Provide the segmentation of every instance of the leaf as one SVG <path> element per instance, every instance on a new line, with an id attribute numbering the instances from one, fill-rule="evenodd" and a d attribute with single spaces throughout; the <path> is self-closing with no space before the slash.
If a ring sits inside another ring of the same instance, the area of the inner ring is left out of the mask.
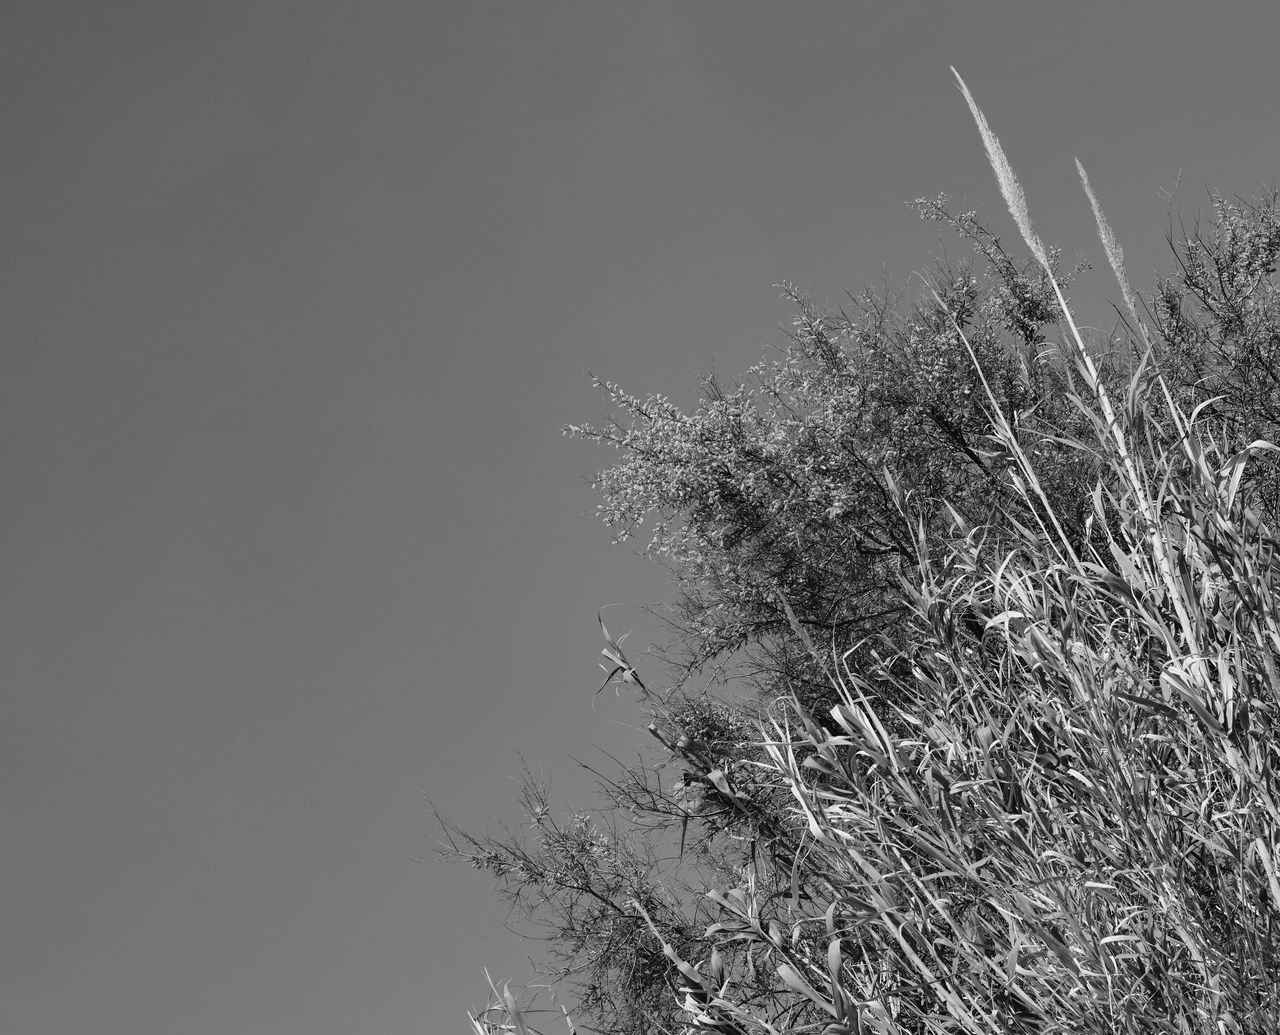
<path id="1" fill-rule="evenodd" d="M 603 635 L 609 648 L 614 652 L 620 654 L 621 650 L 620 646 L 609 633 L 603 621 L 602 612 L 598 612 L 598 620 Z"/>
<path id="2" fill-rule="evenodd" d="M 1268 880 L 1269 886 L 1276 909 L 1280 911 L 1280 886 L 1271 856 L 1265 844 L 1261 838 L 1257 838 L 1252 845 L 1262 861 Z"/>
<path id="3" fill-rule="evenodd" d="M 1225 504 L 1228 512 L 1233 504 L 1248 460 L 1254 452 L 1264 449 L 1276 450 L 1280 447 L 1264 440 L 1255 440 L 1234 454 L 1218 472 L 1218 478 L 1220 483 L 1225 477 L 1228 483 L 1225 495 Z"/>
<path id="4" fill-rule="evenodd" d="M 800 975 L 797 971 L 788 964 L 780 964 L 777 969 L 777 974 L 793 991 L 806 997 L 839 1021 L 840 1015 L 831 1003 L 814 990 Z"/>
<path id="5" fill-rule="evenodd" d="M 706 774 L 706 778 L 724 795 L 736 803 L 739 799 L 730 786 L 723 770 L 719 769 L 715 769 Z"/>
<path id="6" fill-rule="evenodd" d="M 828 970 L 833 997 L 833 1003 L 840 1004 L 842 997 L 841 964 L 842 966 L 841 938 L 834 938 L 829 944 L 827 954 Z M 843 1014 L 845 1012 L 842 1008 L 839 1013 Z"/>
<path id="7" fill-rule="evenodd" d="M 595 693 L 595 697 L 606 688 L 620 670 L 620 668 L 616 667 L 610 671 L 604 665 L 600 665 L 601 669 L 607 671 L 607 676 Z"/>

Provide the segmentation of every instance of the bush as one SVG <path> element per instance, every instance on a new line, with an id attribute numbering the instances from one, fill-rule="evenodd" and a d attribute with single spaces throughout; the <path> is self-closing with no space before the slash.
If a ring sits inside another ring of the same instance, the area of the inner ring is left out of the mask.
<path id="1" fill-rule="evenodd" d="M 871 307 L 882 331 L 820 318 L 801 303 L 798 353 L 758 381 L 766 416 L 745 391 L 717 392 L 697 416 L 608 389 L 649 431 L 620 424 L 613 438 L 632 458 L 603 479 L 607 518 L 628 531 L 655 509 L 664 517 L 653 542 L 684 580 L 693 646 L 686 669 L 751 648 L 761 697 L 735 706 L 688 693 L 651 693 L 606 631 L 608 670 L 639 687 L 667 758 L 684 769 L 676 792 L 654 785 L 642 766 L 607 781 L 612 810 L 648 821 L 624 832 L 589 816 L 540 828 L 536 848 L 455 834 L 454 851 L 491 870 L 514 896 L 535 892 L 557 920 L 566 980 L 587 981 L 582 1013 L 607 1030 L 774 1032 L 1280 1032 L 1280 798 L 1276 780 L 1280 575 L 1274 533 L 1270 351 L 1280 339 L 1275 202 L 1219 207 L 1215 232 L 1183 248 L 1183 280 L 1164 282 L 1145 321 L 1094 193 L 1080 172 L 1125 303 L 1125 330 L 1140 360 L 1129 370 L 1096 354 L 1078 333 L 1052 254 L 1034 233 L 1021 188 L 987 123 L 962 84 L 1005 198 L 1039 271 L 1015 266 L 969 216 L 952 222 L 987 248 L 995 288 L 951 278 L 891 336 L 886 308 Z M 945 375 L 915 409 L 887 389 L 902 359 Z M 896 419 L 932 427 L 951 452 L 903 460 L 893 434 Z M 477 1032 L 526 1025 L 509 994 L 497 1013 L 472 1020 Z M 1049 296 L 1065 329 L 1057 354 L 1045 348 Z M 675 845 L 682 885 L 647 846 Z M 609 930 L 587 931 L 582 904 Z"/>

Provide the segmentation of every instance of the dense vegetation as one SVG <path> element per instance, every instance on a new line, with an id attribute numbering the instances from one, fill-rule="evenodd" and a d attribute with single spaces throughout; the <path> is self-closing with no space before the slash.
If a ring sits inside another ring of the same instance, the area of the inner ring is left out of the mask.
<path id="1" fill-rule="evenodd" d="M 1175 267 L 1144 302 L 1127 284 L 1121 254 L 1086 179 L 1084 184 L 1122 300 L 1111 336 L 1085 341 L 1064 294 L 1075 274 L 1035 234 L 1020 187 L 988 125 L 965 91 L 1028 256 L 1020 258 L 971 213 L 952 213 L 944 197 L 916 205 L 973 243 L 973 261 L 934 269 L 932 289 L 913 299 L 866 292 L 842 312 L 820 312 L 795 291 L 795 331 L 780 353 L 729 389 L 709 380 L 694 412 L 602 382 L 616 419 L 568 430 L 617 448 L 617 461 L 599 476 L 602 516 L 624 540 L 649 522 L 648 545 L 675 580 L 669 686 L 654 690 L 603 626 L 609 680 L 632 688 L 650 712 L 656 763 L 601 775 L 605 808 L 557 820 L 544 787 L 525 781 L 531 836 L 479 837 L 446 822 L 448 850 L 490 873 L 522 918 L 545 929 L 554 980 L 580 1029 L 610 1032 L 1280 1032 L 1280 763 L 1278 490 L 1273 447 L 1280 415 L 1280 213 L 1275 192 L 1248 202 L 1212 196 L 1213 218 L 1169 236 Z M 475 1031 L 532 1030 L 540 1015 L 502 991 Z"/>

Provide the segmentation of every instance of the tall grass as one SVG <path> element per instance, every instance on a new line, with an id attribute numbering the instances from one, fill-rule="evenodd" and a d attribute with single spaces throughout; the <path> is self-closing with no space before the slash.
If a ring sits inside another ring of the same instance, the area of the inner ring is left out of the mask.
<path id="1" fill-rule="evenodd" d="M 744 951 L 752 969 L 774 973 L 778 990 L 821 1020 L 742 1000 L 720 955 L 689 961 L 664 944 L 691 1032 L 967 1033 L 1027 1032 L 1280 1033 L 1280 793 L 1276 775 L 1280 565 L 1272 532 L 1251 507 L 1245 468 L 1268 443 L 1232 446 L 1204 409 L 1181 411 L 1154 362 L 1118 245 L 1081 170 L 1102 239 L 1144 355 L 1123 393 L 1109 393 L 1060 288 L 1054 286 L 1068 332 L 1062 347 L 1080 389 L 1073 398 L 1091 433 L 1062 443 L 1092 458 L 1097 470 L 1084 538 L 1070 537 L 1041 484 L 1037 437 L 992 408 L 991 451 L 1018 498 L 998 541 L 957 517 L 945 548 L 917 537 L 917 573 L 906 586 L 916 643 L 908 653 L 825 658 L 839 699 L 828 715 L 809 716 L 797 700 L 784 701 L 764 732 L 757 784 L 788 792 L 791 824 L 804 831 L 806 884 L 783 903 L 760 901 L 753 879 L 710 893 L 720 913 L 709 934 Z M 1006 201 L 1030 249 L 1053 276 L 1013 169 L 967 88 L 961 83 Z M 525 1029 L 510 998 L 505 1013 L 475 1020 L 476 1032 Z M 960 618 L 984 615 L 985 633 L 975 639 Z M 900 492 L 897 504 L 910 516 L 914 501 Z M 956 324 L 956 348 L 970 347 Z"/>

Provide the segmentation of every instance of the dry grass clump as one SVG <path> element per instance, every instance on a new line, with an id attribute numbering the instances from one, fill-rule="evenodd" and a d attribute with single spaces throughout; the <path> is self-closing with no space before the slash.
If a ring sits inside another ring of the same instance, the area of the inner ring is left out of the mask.
<path id="1" fill-rule="evenodd" d="M 1266 443 L 1231 449 L 1204 407 L 1183 413 L 1151 362 L 1140 363 L 1122 398 L 1109 394 L 1055 282 L 1069 335 L 1062 348 L 1081 388 L 1073 400 L 1093 433 L 1067 443 L 1099 466 L 1084 540 L 1070 539 L 1039 482 L 1035 436 L 993 410 L 991 460 L 1015 488 L 1020 509 L 1005 515 L 1000 544 L 958 518 L 945 550 L 918 535 L 918 575 L 907 587 L 916 645 L 906 654 L 824 658 L 839 699 L 828 714 L 812 715 L 792 699 L 763 736 L 755 783 L 789 794 L 788 824 L 805 832 L 791 899 L 762 908 L 753 879 L 710 893 L 719 917 L 708 934 L 775 978 L 781 992 L 823 1014 L 819 1025 L 795 1026 L 795 1011 L 742 1001 L 720 955 L 689 961 L 665 943 L 689 1032 L 965 1033 L 1267 1033 L 1280 1031 L 1280 754 L 1277 738 L 1280 567 L 1273 533 L 1251 505 L 1245 468 Z M 1032 252 L 1049 265 L 1010 163 L 965 89 L 1002 190 Z M 1117 246 L 1089 189 L 1108 254 L 1136 328 L 1138 317 Z M 483 1030 L 523 1030 L 518 1011 L 510 1012 Z M 983 616 L 981 639 L 967 632 L 973 615 Z M 955 347 L 969 347 L 957 324 Z"/>

